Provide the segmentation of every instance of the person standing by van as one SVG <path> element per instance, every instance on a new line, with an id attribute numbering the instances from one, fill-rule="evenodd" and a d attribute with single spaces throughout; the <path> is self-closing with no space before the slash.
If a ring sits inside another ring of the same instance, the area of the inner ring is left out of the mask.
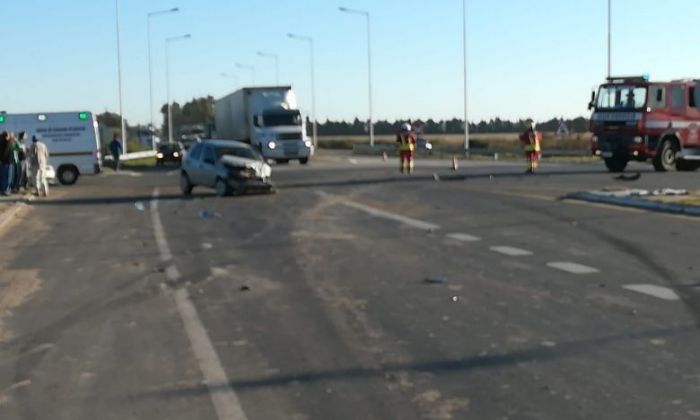
<path id="1" fill-rule="evenodd" d="M 123 149 L 121 144 L 119 140 L 119 135 L 120 134 L 116 133 L 113 135 L 113 139 L 110 144 L 110 150 L 113 158 L 114 166 L 114 171 L 119 171 L 120 165 L 120 159 L 122 152 L 123 154 Z"/>
<path id="2" fill-rule="evenodd" d="M 44 143 L 39 140 L 36 136 L 33 136 L 32 141 L 33 143 L 29 150 L 29 160 L 34 172 L 35 178 L 34 182 L 36 195 L 40 195 L 47 197 L 49 193 L 47 174 L 49 155 L 48 149 Z"/>
<path id="3" fill-rule="evenodd" d="M 26 144 L 26 132 L 21 132 L 18 137 L 19 153 L 19 158 L 20 162 L 19 169 L 19 182 L 18 186 L 20 189 L 27 190 L 28 188 L 28 179 L 29 175 L 28 166 L 27 153 L 28 155 L 28 148 Z"/>
<path id="4" fill-rule="evenodd" d="M 7 196 L 10 194 L 10 189 L 12 181 L 12 147 L 13 149 L 11 138 L 9 132 L 2 132 L 0 135 L 0 195 Z"/>
<path id="5" fill-rule="evenodd" d="M 11 189 L 12 193 L 19 193 L 22 174 L 21 165 L 23 157 L 22 154 L 22 147 L 21 143 L 23 134 L 25 133 L 21 132 L 17 138 L 15 138 L 12 147 L 12 158 L 13 176 L 11 185 Z"/>

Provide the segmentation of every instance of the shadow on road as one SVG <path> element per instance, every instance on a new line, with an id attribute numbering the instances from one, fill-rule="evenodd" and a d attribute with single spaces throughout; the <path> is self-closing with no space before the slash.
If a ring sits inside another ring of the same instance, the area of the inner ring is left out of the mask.
<path id="1" fill-rule="evenodd" d="M 299 373 L 232 381 L 228 383 L 205 385 L 200 385 L 192 387 L 170 388 L 143 393 L 135 398 L 187 398 L 230 388 L 237 391 L 270 387 L 281 387 L 296 384 L 306 384 L 334 380 L 358 380 L 370 378 L 385 378 L 389 375 L 402 372 L 441 374 L 466 373 L 474 371 L 499 368 L 524 363 L 537 361 L 539 363 L 601 350 L 601 346 L 647 339 L 674 336 L 697 331 L 694 326 L 682 326 L 670 329 L 658 329 L 634 334 L 614 335 L 559 344 L 555 348 L 539 347 L 497 355 L 467 357 L 455 359 L 412 363 L 389 363 L 376 368 L 351 368 Z"/>

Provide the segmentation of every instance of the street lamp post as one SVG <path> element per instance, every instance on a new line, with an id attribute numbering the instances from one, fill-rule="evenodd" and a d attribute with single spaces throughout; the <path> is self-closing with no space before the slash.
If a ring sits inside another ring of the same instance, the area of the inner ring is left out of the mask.
<path id="1" fill-rule="evenodd" d="M 260 52 L 256 52 L 258 56 L 267 58 L 271 58 L 274 60 L 275 64 L 276 85 L 279 86 L 280 82 L 279 73 L 279 56 L 276 54 Z"/>
<path id="2" fill-rule="evenodd" d="M 249 65 L 238 63 L 236 63 L 236 68 L 240 69 L 245 70 L 251 71 L 252 79 L 252 86 L 254 87 L 256 83 L 256 70 L 254 66 L 253 65 Z"/>
<path id="3" fill-rule="evenodd" d="M 611 76 L 611 66 L 612 44 L 612 37 L 611 33 L 612 29 L 612 0 L 608 0 L 608 30 L 607 45 L 608 43 L 607 72 L 608 78 L 612 77 Z"/>
<path id="4" fill-rule="evenodd" d="M 466 0 L 463 0 L 463 48 L 464 46 L 463 55 L 463 65 L 464 87 L 464 143 L 465 155 L 468 156 L 470 148 L 470 137 L 468 117 L 468 78 L 467 55 L 467 5 Z"/>
<path id="5" fill-rule="evenodd" d="M 366 11 L 351 9 L 344 7 L 339 7 L 339 11 L 347 13 L 365 16 L 367 25 L 368 58 L 368 75 L 369 97 L 369 124 L 370 142 L 370 146 L 374 148 L 374 135 L 373 112 L 373 103 L 372 80 L 372 64 L 371 41 L 371 24 L 370 13 Z"/>
<path id="6" fill-rule="evenodd" d="M 152 61 L 151 28 L 151 19 L 154 17 L 178 12 L 180 8 L 172 8 L 170 9 L 148 13 L 147 18 L 147 32 L 148 54 L 148 63 L 149 85 L 149 103 L 150 107 L 149 109 L 152 144 L 153 149 L 155 150 L 155 137 L 153 132 L 155 128 L 154 123 L 154 116 L 153 109 L 154 107 L 153 90 Z"/>
<path id="7" fill-rule="evenodd" d="M 190 34 L 166 38 L 165 42 L 166 52 L 166 81 L 167 99 L 168 121 L 168 140 L 171 145 L 173 142 L 173 125 L 172 106 L 171 99 L 170 76 L 170 60 L 169 47 L 171 43 L 178 41 L 185 40 L 191 38 Z"/>
<path id="8" fill-rule="evenodd" d="M 309 43 L 310 53 L 310 71 L 311 79 L 312 109 L 312 139 L 315 151 L 318 149 L 318 137 L 316 113 L 316 99 L 315 76 L 315 52 L 313 38 L 290 33 L 287 37 Z"/>
<path id="9" fill-rule="evenodd" d="M 123 94 L 122 77 L 121 54 L 120 24 L 119 0 L 115 0 L 116 33 L 117 39 L 117 54 L 118 80 L 119 112 L 121 120 L 120 124 L 121 128 L 121 135 L 122 149 L 125 154 L 127 151 L 127 137 L 125 121 L 123 111 Z"/>

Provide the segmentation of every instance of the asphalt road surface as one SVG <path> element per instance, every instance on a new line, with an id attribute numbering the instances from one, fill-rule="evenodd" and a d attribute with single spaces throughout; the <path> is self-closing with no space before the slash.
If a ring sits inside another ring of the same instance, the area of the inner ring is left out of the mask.
<path id="1" fill-rule="evenodd" d="M 341 156 L 305 167 L 294 165 L 274 167 L 279 193 L 221 199 L 202 189 L 189 200 L 179 196 L 177 170 L 130 172 L 83 178 L 73 188 L 56 188 L 54 198 L 32 204 L 17 222 L 0 233 L 0 419 L 554 419 L 700 419 L 700 219 L 559 200 L 566 193 L 609 186 L 697 188 L 700 173 L 655 174 L 646 166 L 631 166 L 642 171 L 641 180 L 620 184 L 599 164 L 546 164 L 538 176 L 524 176 L 522 163 L 473 161 L 452 172 L 445 161 L 422 161 L 415 176 L 400 176 L 393 162 Z"/>

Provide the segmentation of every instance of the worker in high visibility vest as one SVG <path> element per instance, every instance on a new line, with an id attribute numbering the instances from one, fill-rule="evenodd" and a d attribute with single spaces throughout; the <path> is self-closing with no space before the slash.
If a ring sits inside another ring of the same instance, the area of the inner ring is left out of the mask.
<path id="1" fill-rule="evenodd" d="M 415 168 L 415 160 L 414 156 L 416 147 L 416 137 L 412 130 L 411 124 L 405 123 L 401 127 L 400 131 L 397 135 L 397 140 L 400 158 L 400 172 L 403 173 L 407 172 L 409 173 L 413 173 Z"/>
<path id="2" fill-rule="evenodd" d="M 542 134 L 536 130 L 536 126 L 533 120 L 528 120 L 526 123 L 526 130 L 520 135 L 520 139 L 525 155 L 527 163 L 527 168 L 526 173 L 530 174 L 534 174 L 538 168 L 541 150 Z"/>

